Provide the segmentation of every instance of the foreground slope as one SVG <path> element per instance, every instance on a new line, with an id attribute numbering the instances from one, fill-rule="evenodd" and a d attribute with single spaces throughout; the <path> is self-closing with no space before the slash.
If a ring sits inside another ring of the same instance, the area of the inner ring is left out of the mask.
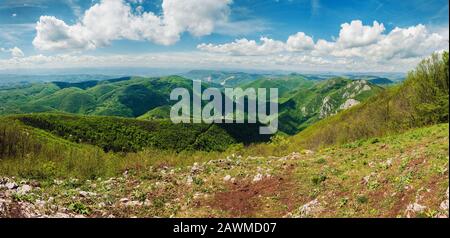
<path id="1" fill-rule="evenodd" d="M 448 196 L 449 128 L 447 123 L 435 126 L 412 130 L 399 135 L 356 142 L 315 151 L 304 150 L 282 157 L 242 157 L 238 155 L 202 163 L 196 163 L 187 167 L 164 163 L 146 170 L 128 170 L 119 176 L 84 181 L 75 179 L 49 180 L 43 182 L 32 180 L 15 180 L 11 178 L 1 178 L 0 183 L 0 216 L 5 217 L 196 217 L 448 217 Z"/>

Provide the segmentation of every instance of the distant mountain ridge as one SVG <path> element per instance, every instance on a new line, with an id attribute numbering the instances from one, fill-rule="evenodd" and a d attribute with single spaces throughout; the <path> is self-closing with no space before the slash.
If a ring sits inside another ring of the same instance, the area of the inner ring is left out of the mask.
<path id="1" fill-rule="evenodd" d="M 265 77 L 265 74 L 258 74 L 239 72 L 216 71 L 212 70 L 193 70 L 188 72 L 180 75 L 192 80 L 199 80 L 210 83 L 214 83 L 220 85 L 224 87 L 232 87 L 248 83 L 259 78 Z"/>
<path id="2" fill-rule="evenodd" d="M 124 77 L 98 81 L 94 80 L 81 82 L 63 82 L 41 83 L 9 89 L 0 90 L 0 114 L 13 114 L 47 112 L 62 112 L 86 115 L 113 116 L 136 118 L 147 120 L 160 119 L 168 119 L 170 115 L 170 106 L 177 102 L 169 100 L 171 91 L 176 88 L 188 88 L 192 93 L 192 80 L 178 76 L 149 78 L 137 77 Z M 249 88 L 279 88 L 279 111 L 280 131 L 289 134 L 295 134 L 314 122 L 340 111 L 351 107 L 365 100 L 382 89 L 366 80 L 355 80 L 340 78 L 324 80 L 315 80 L 299 74 L 292 74 L 281 76 L 269 75 L 255 79 L 257 75 L 229 81 L 201 82 L 206 87 L 224 88 L 224 84 L 233 84 L 241 82 L 234 87 Z M 223 74 L 224 78 L 230 75 Z"/>

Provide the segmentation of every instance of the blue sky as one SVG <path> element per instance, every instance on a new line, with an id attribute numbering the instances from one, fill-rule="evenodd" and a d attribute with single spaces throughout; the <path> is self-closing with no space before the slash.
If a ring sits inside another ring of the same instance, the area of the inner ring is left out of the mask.
<path id="1" fill-rule="evenodd" d="M 268 68 L 298 71 L 310 69 L 320 71 L 367 71 L 373 68 L 379 71 L 407 71 L 419 60 L 432 52 L 448 48 L 448 0 L 412 0 L 408 1 L 358 0 L 215 0 L 63 0 L 0 0 L 0 68 L 43 67 L 89 67 L 89 59 L 94 64 L 102 61 L 102 66 L 117 66 L 120 58 L 124 66 L 156 67 L 255 68 Z M 110 15 L 103 17 L 101 9 L 111 12 L 117 9 L 117 14 L 129 10 L 127 17 Z M 108 19 L 124 19 L 116 23 L 121 26 L 107 26 Z M 84 19 L 89 11 L 94 12 L 98 10 L 99 14 L 92 14 L 91 22 Z M 92 25 L 105 19 L 105 28 Z M 394 41 L 410 42 L 410 47 L 404 46 Z M 151 13 L 156 19 L 143 18 L 146 13 Z M 345 33 L 341 25 L 346 23 L 350 26 Z M 369 57 L 363 56 L 361 52 L 371 52 Z M 261 37 L 275 43 L 266 44 Z M 162 32 L 172 32 L 161 38 Z M 290 44 L 287 39 L 296 35 Z M 159 61 L 154 64 L 147 62 L 153 60 Z M 54 18 L 42 19 L 42 15 Z M 371 63 L 372 68 L 363 68 Z M 302 32 L 306 37 L 296 34 Z M 320 39 L 324 44 L 317 44 Z M 327 51 L 322 47 L 328 45 Z M 35 28 L 41 26 L 40 31 Z"/>

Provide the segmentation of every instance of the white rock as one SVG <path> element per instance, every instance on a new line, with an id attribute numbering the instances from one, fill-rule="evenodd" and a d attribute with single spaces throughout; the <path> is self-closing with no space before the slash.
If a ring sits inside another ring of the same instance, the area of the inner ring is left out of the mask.
<path id="1" fill-rule="evenodd" d="M 151 206 L 153 204 L 150 200 L 146 199 L 143 204 L 145 206 Z"/>
<path id="2" fill-rule="evenodd" d="M 424 211 L 427 207 L 419 204 L 416 202 L 417 203 L 409 204 L 407 207 L 405 212 L 407 217 L 409 218 L 414 214 L 419 213 Z"/>
<path id="3" fill-rule="evenodd" d="M 26 185 L 26 184 L 18 188 L 17 193 L 22 195 L 27 193 L 31 191 L 32 189 L 33 188 L 29 185 Z"/>
<path id="4" fill-rule="evenodd" d="M 444 201 L 440 204 L 440 209 L 443 210 L 448 211 L 449 209 L 449 201 L 448 199 Z"/>
<path id="5" fill-rule="evenodd" d="M 253 182 L 258 182 L 262 180 L 263 179 L 263 175 L 259 173 L 253 178 Z"/>
<path id="6" fill-rule="evenodd" d="M 425 210 L 426 208 L 426 206 L 421 205 L 417 203 L 414 203 L 412 206 L 413 211 L 417 212 L 421 212 Z"/>
<path id="7" fill-rule="evenodd" d="M 195 174 L 201 171 L 201 168 L 198 163 L 194 163 L 194 164 L 191 169 L 191 173 L 194 174 Z"/>
<path id="8" fill-rule="evenodd" d="M 364 85 L 364 88 L 363 86 L 362 91 L 370 91 L 371 89 L 372 88 L 368 85 Z"/>
<path id="9" fill-rule="evenodd" d="M 310 216 L 319 211 L 320 211 L 320 204 L 318 200 L 316 199 L 313 200 L 305 204 L 301 207 L 300 208 L 300 217 L 305 217 Z"/>
<path id="10" fill-rule="evenodd" d="M 385 164 L 386 164 L 387 167 L 390 167 L 392 164 L 392 159 L 388 159 Z"/>
<path id="11" fill-rule="evenodd" d="M 187 185 L 191 185 L 193 183 L 193 179 L 192 176 L 188 176 L 186 181 Z"/>
<path id="12" fill-rule="evenodd" d="M 301 157 L 300 153 L 295 152 L 290 155 L 290 159 L 295 160 L 302 158 Z M 305 154 L 308 154 L 306 152 L 305 150 Z"/>
<path id="13" fill-rule="evenodd" d="M 126 203 L 130 200 L 127 198 L 122 198 L 118 201 L 122 203 Z"/>
<path id="14" fill-rule="evenodd" d="M 202 193 L 197 193 L 199 192 L 195 193 L 193 196 L 193 199 L 197 200 L 198 199 L 204 196 Z"/>
<path id="15" fill-rule="evenodd" d="M 231 175 L 227 175 L 222 179 L 226 182 L 227 182 L 231 180 L 232 179 Z"/>
<path id="16" fill-rule="evenodd" d="M 59 212 L 53 215 L 52 216 L 52 217 L 57 218 L 70 218 L 70 215 L 65 213 Z"/>
<path id="17" fill-rule="evenodd" d="M 80 196 L 85 197 L 92 197 L 97 195 L 98 194 L 91 192 L 81 191 L 79 192 Z"/>
<path id="18" fill-rule="evenodd" d="M 342 110 L 344 110 L 352 107 L 359 104 L 360 102 L 356 100 L 351 98 L 352 99 L 348 99 L 344 102 L 345 103 L 341 105 L 339 109 Z"/>
<path id="19" fill-rule="evenodd" d="M 371 176 L 369 175 L 368 175 L 363 178 L 363 182 L 364 184 L 368 184 Z"/>
<path id="20" fill-rule="evenodd" d="M 5 185 L 5 187 L 11 190 L 12 189 L 14 189 L 18 187 L 18 185 L 16 183 L 12 182 L 7 182 Z"/>
<path id="21" fill-rule="evenodd" d="M 35 205 L 41 208 L 44 208 L 46 205 L 47 204 L 46 201 L 40 200 L 36 200 L 35 203 Z"/>
<path id="22" fill-rule="evenodd" d="M 441 201 L 440 208 L 440 209 L 448 212 L 449 210 L 449 187 L 446 192 L 446 198 L 447 196 L 446 201 L 445 199 L 442 203 Z"/>
<path id="23" fill-rule="evenodd" d="M 126 202 L 125 205 L 125 206 L 132 207 L 138 206 L 142 205 L 142 203 L 138 201 L 128 201 L 130 202 Z"/>

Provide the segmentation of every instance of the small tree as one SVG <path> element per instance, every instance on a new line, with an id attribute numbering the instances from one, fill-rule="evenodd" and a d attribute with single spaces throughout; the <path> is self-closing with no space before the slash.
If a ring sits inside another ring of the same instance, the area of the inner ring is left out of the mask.
<path id="1" fill-rule="evenodd" d="M 449 102 L 449 80 L 448 63 L 449 56 L 447 51 L 440 54 L 435 53 L 431 56 L 420 63 L 413 71 L 408 74 L 407 82 L 406 83 L 411 85 L 413 89 L 413 94 L 411 96 L 415 106 L 415 110 L 417 114 L 417 124 L 428 124 L 448 122 L 449 110 L 448 112 Z"/>

